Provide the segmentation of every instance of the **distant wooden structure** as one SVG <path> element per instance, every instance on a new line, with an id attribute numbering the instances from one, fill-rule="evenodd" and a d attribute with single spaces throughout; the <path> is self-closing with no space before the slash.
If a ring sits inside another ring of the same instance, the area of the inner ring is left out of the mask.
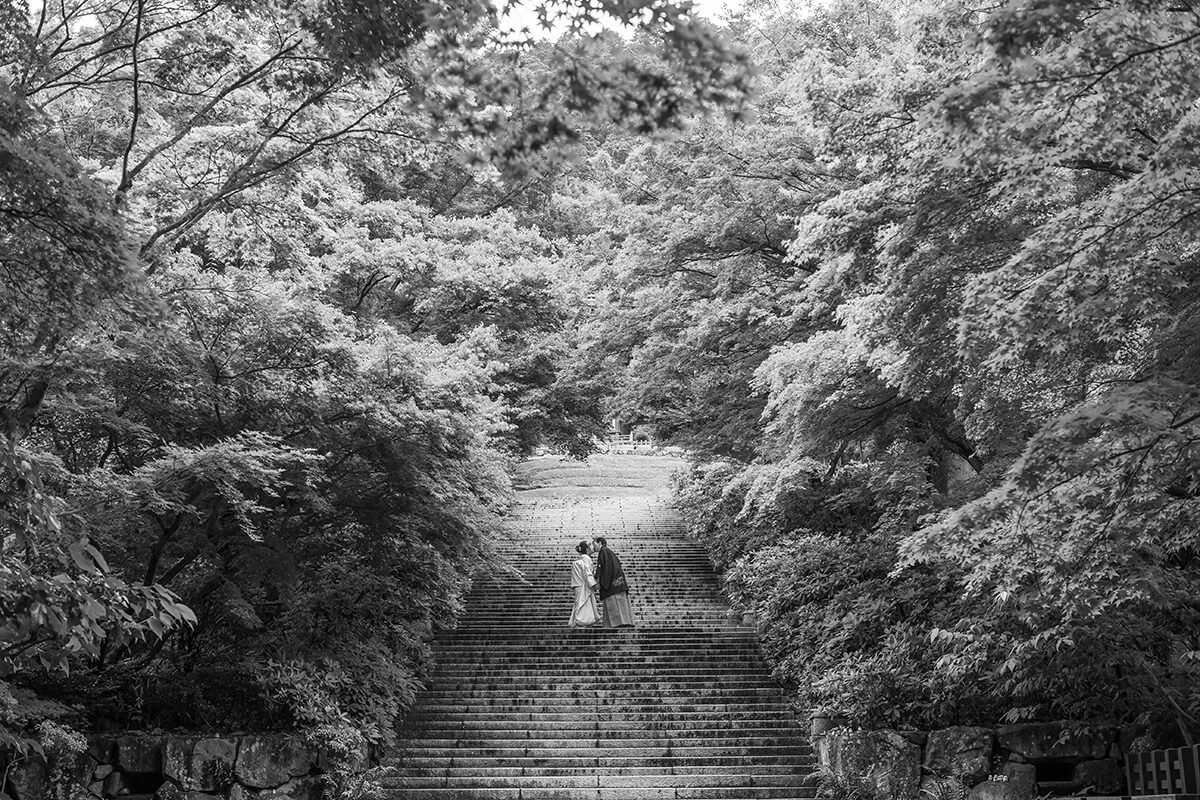
<path id="1" fill-rule="evenodd" d="M 615 417 L 610 420 L 609 427 L 608 441 L 609 445 L 632 446 L 640 444 L 653 445 L 655 440 L 645 427 L 625 420 L 619 417 Z"/>

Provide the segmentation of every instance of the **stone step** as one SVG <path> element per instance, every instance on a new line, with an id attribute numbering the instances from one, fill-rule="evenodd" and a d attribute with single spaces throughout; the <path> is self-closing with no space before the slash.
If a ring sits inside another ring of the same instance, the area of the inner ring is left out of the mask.
<path id="1" fill-rule="evenodd" d="M 755 629 L 722 602 L 718 580 L 702 548 L 685 538 L 682 524 L 661 493 L 634 488 L 643 480 L 661 481 L 674 460 L 600 460 L 618 470 L 617 490 L 605 474 L 592 474 L 586 487 L 556 487 L 550 476 L 589 474 L 583 465 L 536 459 L 539 488 L 521 494 L 506 538 L 493 544 L 493 563 L 468 596 L 459 627 L 438 634 L 428 685 L 403 723 L 383 781 L 388 800 L 435 798 L 546 800 L 644 800 L 674 798 L 742 800 L 810 798 L 813 757 L 793 713 L 761 657 Z M 597 534 L 609 537 L 625 566 L 637 628 L 567 628 L 572 592 L 566 584 L 575 543 Z"/>
<path id="2" fill-rule="evenodd" d="M 502 617 L 476 620 L 461 626 L 459 630 L 470 632 L 486 630 L 497 634 L 505 632 L 531 640 L 536 638 L 536 634 L 548 628 L 558 628 L 564 631 L 570 631 L 580 636 L 596 635 L 601 631 L 615 630 L 619 633 L 631 633 L 641 627 L 652 627 L 662 630 L 669 630 L 676 627 L 690 629 L 696 625 L 697 620 L 688 620 L 686 624 L 679 621 L 680 615 L 673 612 L 657 615 L 644 613 L 640 607 L 633 606 L 634 621 L 632 627 L 614 628 L 604 628 L 602 611 L 600 617 L 600 622 L 588 627 L 569 627 L 570 610 L 541 618 L 516 620 L 510 617 Z M 738 621 L 714 617 L 704 622 L 707 630 L 717 633 L 737 629 Z"/>
<path id="3" fill-rule="evenodd" d="M 467 652 L 460 655 L 439 653 L 435 656 L 439 664 L 453 660 L 456 666 L 466 666 L 476 671 L 486 669 L 506 673 L 516 670 L 544 669 L 584 677 L 601 678 L 605 675 L 620 678 L 682 670 L 692 675 L 714 675 L 727 674 L 729 666 L 739 671 L 760 666 L 763 662 L 749 654 L 730 653 L 725 655 L 694 653 L 690 658 L 685 654 L 648 654 L 640 657 L 632 656 L 610 657 L 582 654 L 578 657 L 539 655 L 531 653 L 491 653 Z"/>
<path id="4" fill-rule="evenodd" d="M 708 597 L 716 601 L 720 597 L 718 580 L 710 571 L 698 565 L 691 569 L 670 569 L 642 563 L 641 567 L 628 565 L 625 570 L 630 594 L 640 596 L 657 596 L 669 599 L 690 595 Z M 570 563 L 543 571 L 522 570 L 513 574 L 476 582 L 469 593 L 476 596 L 489 595 L 497 602 L 517 603 L 524 599 L 526 589 L 547 594 L 570 590 Z M 639 583 L 635 581 L 639 571 L 647 579 Z M 513 592 L 514 585 L 520 587 L 520 595 Z"/>
<path id="5" fill-rule="evenodd" d="M 547 776 L 552 775 L 596 775 L 600 768 L 595 760 L 582 759 L 578 766 L 489 766 L 471 765 L 401 766 L 393 766 L 382 779 L 385 783 L 409 776 L 443 775 L 448 777 L 459 776 L 500 776 L 515 777 L 523 775 Z M 704 764 L 677 764 L 670 767 L 656 766 L 603 766 L 603 775 L 654 776 L 663 774 L 665 769 L 670 769 L 668 774 L 683 775 L 727 774 L 736 769 L 738 764 L 720 765 Z M 811 774 L 811 766 L 806 764 L 766 764 L 753 762 L 752 775 L 797 775 L 807 779 Z"/>
<path id="6" fill-rule="evenodd" d="M 587 686 L 614 688 L 657 681 L 700 684 L 728 680 L 732 682 L 769 680 L 770 676 L 764 665 L 748 660 L 734 664 L 723 665 L 716 663 L 700 668 L 680 662 L 643 663 L 609 668 L 602 664 L 581 670 L 576 664 L 559 662 L 540 664 L 536 661 L 480 661 L 473 664 L 455 664 L 452 669 L 442 661 L 432 675 L 430 681 L 444 680 L 460 685 L 490 681 L 523 682 L 540 680 L 544 682 L 562 685 L 581 683 Z"/>
<path id="7" fill-rule="evenodd" d="M 514 610 L 535 608 L 540 606 L 551 607 L 569 602 L 575 591 L 571 585 L 559 576 L 553 579 L 517 580 L 515 590 L 511 582 L 503 586 L 477 588 L 467 596 L 467 610 L 482 612 L 494 609 L 507 609 Z M 632 577 L 626 576 L 630 583 L 628 594 L 631 602 L 653 602 L 678 606 L 688 606 L 694 604 L 696 612 L 727 610 L 720 600 L 718 585 L 698 586 L 694 580 L 686 581 L 686 586 L 660 586 L 652 591 L 645 588 L 639 588 Z"/>
<path id="8" fill-rule="evenodd" d="M 557 750 L 597 749 L 603 746 L 621 749 L 665 748 L 671 750 L 701 747 L 752 749 L 776 747 L 785 747 L 789 753 L 795 750 L 811 756 L 811 746 L 797 736 L 749 736 L 656 738 L 652 737 L 630 737 L 625 739 L 606 737 L 597 739 L 569 738 L 514 737 L 511 733 L 497 732 L 495 736 L 481 736 L 476 735 L 448 737 L 431 732 L 426 736 L 410 733 L 408 738 L 396 744 L 396 753 L 411 753 L 416 748 L 441 750 L 508 749 L 529 751 L 546 749 Z"/>
<path id="9" fill-rule="evenodd" d="M 557 628 L 573 630 L 568 624 L 574 597 L 568 596 L 551 601 L 531 603 L 527 606 L 510 607 L 501 609 L 492 607 L 472 613 L 469 621 L 461 624 L 479 626 L 494 624 L 512 627 Z M 697 602 L 676 604 L 647 602 L 630 598 L 630 606 L 635 615 L 635 622 L 660 628 L 705 626 L 719 629 L 727 624 L 734 624 L 726 609 L 718 608 L 706 609 L 697 607 Z M 602 619 L 604 611 L 603 604 L 599 603 L 597 609 Z"/>
<path id="10" fill-rule="evenodd" d="M 457 659 L 492 660 L 512 660 L 517 659 L 555 661 L 575 660 L 582 669 L 592 663 L 581 659 L 601 659 L 614 662 L 652 662 L 656 661 L 677 662 L 683 658 L 704 659 L 721 663 L 721 659 L 734 658 L 763 663 L 758 650 L 740 642 L 713 643 L 697 642 L 690 647 L 684 642 L 636 642 L 589 641 L 584 630 L 574 641 L 562 641 L 557 647 L 552 644 L 539 644 L 536 636 L 515 636 L 505 643 L 484 639 L 473 641 L 468 638 L 446 642 L 434 647 L 435 659 L 450 655 Z"/>
<path id="11" fill-rule="evenodd" d="M 602 679 L 579 681 L 577 676 L 559 681 L 548 680 L 542 674 L 515 679 L 503 674 L 499 676 L 476 675 L 470 680 L 446 680 L 442 678 L 429 682 L 425 694 L 434 696 L 452 693 L 462 696 L 487 696 L 505 693 L 517 693 L 540 696 L 575 695 L 600 696 L 617 693 L 666 693 L 687 694 L 726 691 L 741 693 L 758 691 L 775 695 L 780 693 L 780 688 L 766 676 L 728 677 L 720 681 L 723 688 L 716 688 L 712 675 L 693 675 L 652 678 L 640 676 L 618 681 Z"/>
<path id="12" fill-rule="evenodd" d="M 569 643 L 560 648 L 546 647 L 531 644 L 528 648 L 491 647 L 487 645 L 473 646 L 465 643 L 451 647 L 439 647 L 434 650 L 435 663 L 451 665 L 480 663 L 523 663 L 541 665 L 571 664 L 582 670 L 596 671 L 618 665 L 695 665 L 696 671 L 731 664 L 742 667 L 747 663 L 764 664 L 759 653 L 742 645 L 710 645 L 698 644 L 693 648 L 662 644 L 624 645 L 612 647 L 599 647 L 582 643 Z"/>
<path id="13" fill-rule="evenodd" d="M 621 637 L 629 634 L 634 636 L 655 635 L 678 637 L 688 636 L 689 631 L 674 630 L 667 632 L 658 632 L 652 629 L 640 629 L 630 632 L 619 632 L 611 630 L 599 629 L 605 633 L 601 634 L 616 637 Z M 750 627 L 744 627 L 743 634 L 746 638 L 753 639 L 757 633 Z M 561 635 L 567 635 L 572 632 L 556 626 L 550 630 L 555 633 Z M 691 632 L 701 636 L 706 635 L 701 627 L 697 626 L 696 630 Z M 733 613 L 728 609 L 724 609 L 728 613 Z M 452 630 L 446 632 L 452 633 Z"/>
<path id="14" fill-rule="evenodd" d="M 576 650 L 563 654 L 481 648 L 464 648 L 460 650 L 438 650 L 434 652 L 434 663 L 438 669 L 472 670 L 483 664 L 569 673 L 573 671 L 581 676 L 592 679 L 610 675 L 620 677 L 611 671 L 616 668 L 645 669 L 653 668 L 674 672 L 690 672 L 697 675 L 725 673 L 731 671 L 767 672 L 767 666 L 754 652 L 731 649 L 724 652 L 711 652 L 699 646 L 689 654 L 685 652 L 655 651 L 648 647 L 639 652 L 605 652 Z"/>
<path id="15" fill-rule="evenodd" d="M 442 756 L 413 754 L 389 761 L 389 774 L 405 769 L 447 769 L 477 770 L 481 769 L 562 770 L 573 772 L 588 770 L 619 774 L 624 770 L 671 772 L 687 771 L 700 768 L 726 771 L 765 768 L 782 768 L 795 769 L 799 774 L 810 775 L 813 758 L 804 756 L 767 754 L 756 754 L 745 756 L 674 756 L 665 758 L 625 757 L 617 756 L 599 757 L 584 755 L 550 757 L 540 756 L 501 757 L 469 755 Z"/>
<path id="16" fill-rule="evenodd" d="M 654 664 L 605 671 L 583 672 L 566 665 L 557 670 L 540 671 L 527 664 L 508 665 L 480 663 L 471 671 L 444 672 L 437 669 L 429 680 L 429 688 L 433 689 L 436 684 L 460 687 L 465 691 L 499 685 L 528 687 L 537 682 L 548 686 L 579 687 L 578 692 L 601 690 L 616 691 L 640 687 L 654 688 L 663 684 L 689 689 L 708 687 L 727 681 L 735 685 L 769 686 L 770 675 L 750 668 L 703 671 L 692 668 L 671 669 L 670 665 Z"/>
<path id="17" fill-rule="evenodd" d="M 498 606 L 492 603 L 480 604 L 482 607 L 472 609 L 468 603 L 469 621 L 476 622 L 486 619 L 501 621 L 539 622 L 563 613 L 569 614 L 574 598 L 573 593 L 567 590 L 550 597 L 530 599 L 524 603 Z M 685 601 L 665 601 L 630 595 L 631 609 L 653 616 L 676 621 L 680 627 L 711 623 L 715 620 L 724 620 L 728 615 L 729 610 L 714 603 L 710 604 L 699 598 L 689 599 Z M 603 612 L 603 602 L 597 599 L 599 611 Z M 544 624 L 548 626 L 555 626 L 554 621 Z"/>
<path id="18" fill-rule="evenodd" d="M 389 790 L 389 796 L 398 800 L 442 800 L 449 797 L 458 800 L 808 800 L 817 796 L 815 789 L 808 787 L 639 787 L 589 788 L 495 787 L 470 789 L 445 787 L 416 789 L 401 788 Z"/>
<path id="19" fill-rule="evenodd" d="M 625 721 L 650 728 L 654 725 L 685 723 L 706 727 L 722 724 L 771 723 L 788 723 L 794 721 L 794 715 L 789 710 L 769 711 L 729 711 L 720 713 L 704 712 L 675 712 L 671 714 L 644 714 L 632 715 L 627 713 L 601 714 L 594 712 L 541 712 L 449 711 L 442 709 L 427 709 L 421 712 L 411 713 L 406 719 L 407 723 L 418 724 L 436 716 L 450 722 L 472 720 L 510 721 L 514 726 L 525 726 L 528 722 L 584 725 L 599 722 L 608 725 L 616 725 Z"/>
<path id="20" fill-rule="evenodd" d="M 647 552 L 633 559 L 623 555 L 622 562 L 631 592 L 657 592 L 665 594 L 674 589 L 692 593 L 708 593 L 719 599 L 721 580 L 704 557 L 685 557 L 664 552 Z M 489 568 L 486 575 L 477 576 L 470 592 L 493 591 L 498 597 L 519 598 L 512 590 L 526 584 L 534 584 L 547 587 L 566 587 L 570 585 L 571 561 L 561 560 L 557 554 L 550 556 L 531 554 L 522 563 L 503 560 Z M 549 559 L 545 565 L 531 566 L 531 562 L 540 559 Z"/>
<path id="21" fill-rule="evenodd" d="M 426 747 L 584 747 L 605 745 L 616 747 L 696 747 L 709 746 L 720 747 L 735 746 L 764 747 L 777 746 L 798 747 L 805 752 L 811 752 L 811 746 L 797 733 L 780 733 L 775 730 L 763 730 L 757 733 L 727 732 L 723 735 L 695 736 L 681 730 L 678 736 L 655 736 L 653 730 L 644 730 L 628 736 L 597 735 L 593 732 L 591 737 L 581 736 L 547 736 L 545 730 L 529 730 L 525 732 L 465 730 L 428 730 L 416 729 L 406 732 L 406 738 L 397 743 L 396 748 L 417 746 Z"/>
<path id="22" fill-rule="evenodd" d="M 717 586 L 719 581 L 703 556 L 674 555 L 664 551 L 644 552 L 632 557 L 628 553 L 622 557 L 622 565 L 627 577 L 642 573 L 667 583 L 696 577 L 700 582 L 689 580 L 685 588 L 694 589 L 698 586 Z M 489 576 L 476 581 L 475 587 L 511 587 L 513 581 L 543 580 L 548 584 L 555 580 L 560 585 L 569 584 L 572 560 L 561 560 L 559 552 L 543 553 L 529 553 L 514 561 L 502 561 L 492 567 Z M 552 562 L 542 566 L 529 566 L 530 562 L 540 558 Z"/>
<path id="23" fill-rule="evenodd" d="M 621 679 L 657 673 L 668 674 L 679 672 L 696 676 L 728 674 L 731 670 L 740 672 L 756 668 L 763 663 L 751 654 L 729 653 L 724 655 L 695 653 L 689 658 L 686 654 L 649 654 L 641 656 L 608 656 L 581 654 L 576 657 L 541 655 L 530 653 L 491 653 L 468 652 L 461 654 L 436 653 L 438 665 L 453 660 L 456 667 L 468 667 L 475 671 L 487 669 L 506 674 L 518 670 L 528 671 L 538 669 L 589 678 L 601 679 L 606 676 Z"/>
<path id="24" fill-rule="evenodd" d="M 460 653 L 435 653 L 437 670 L 475 673 L 481 665 L 505 668 L 506 673 L 535 670 L 554 675 L 576 675 L 596 679 L 609 675 L 615 678 L 623 677 L 610 669 L 617 663 L 612 661 L 598 662 L 599 654 L 578 658 L 538 657 L 533 654 L 467 651 Z M 694 661 L 688 661 L 678 657 L 650 659 L 644 656 L 628 663 L 630 675 L 642 675 L 653 671 L 668 674 L 717 675 L 767 672 L 767 666 L 760 660 L 747 654 L 735 661 L 716 658 L 700 666 Z"/>
<path id="25" fill-rule="evenodd" d="M 527 631 L 461 628 L 446 636 L 435 645 L 438 651 L 472 649 L 526 650 L 533 647 L 548 652 L 560 651 L 564 648 L 602 652 L 632 652 L 647 648 L 702 650 L 729 648 L 742 650 L 748 653 L 757 652 L 756 644 L 742 628 L 733 625 L 706 628 L 702 635 L 691 627 L 680 627 L 680 635 L 670 636 L 670 626 L 653 626 L 654 638 L 642 634 L 650 630 L 650 626 L 630 629 L 608 628 L 572 628 L 562 624 L 548 630 L 543 626 L 529 626 Z"/>
<path id="26" fill-rule="evenodd" d="M 664 662 L 614 666 L 610 670 L 602 664 L 589 670 L 581 670 L 572 664 L 555 662 L 542 671 L 535 662 L 490 662 L 480 661 L 464 669 L 457 668 L 453 671 L 436 669 L 428 680 L 430 689 L 437 680 L 468 689 L 496 683 L 521 684 L 540 681 L 545 684 L 563 686 L 580 686 L 581 690 L 596 689 L 618 690 L 622 688 L 666 683 L 684 687 L 710 686 L 727 680 L 731 683 L 767 685 L 772 676 L 751 661 L 726 667 L 699 668 L 681 663 Z"/>
<path id="27" fill-rule="evenodd" d="M 528 698 L 499 699 L 495 701 L 432 698 L 419 700 L 415 707 L 427 713 L 434 708 L 439 713 L 452 713 L 477 711 L 489 713 L 569 713 L 592 714 L 602 718 L 631 713 L 646 714 L 702 713 L 719 714 L 730 712 L 748 713 L 773 711 L 779 708 L 780 702 L 728 701 L 719 697 L 689 699 L 685 702 L 666 702 L 652 698 L 613 698 L 588 702 L 572 702 L 565 700 L 542 702 Z"/>
<path id="28" fill-rule="evenodd" d="M 501 585 L 477 587 L 467 595 L 468 609 L 482 611 L 491 608 L 528 608 L 538 604 L 550 604 L 561 603 L 564 598 L 570 599 L 574 592 L 565 575 L 518 579 Z M 632 601 L 644 600 L 679 605 L 700 603 L 696 610 L 722 610 L 726 608 L 720 599 L 719 585 L 714 582 L 710 585 L 700 584 L 694 579 L 681 579 L 678 586 L 674 586 L 668 581 L 664 585 L 659 577 L 655 577 L 655 589 L 637 584 L 632 576 L 626 575 L 630 587 L 627 593 Z"/>
<path id="29" fill-rule="evenodd" d="M 447 699 L 453 697 L 471 699 L 484 698 L 490 700 L 532 703 L 549 702 L 575 702 L 587 704 L 617 700 L 676 698 L 781 698 L 782 690 L 777 686 L 765 686 L 761 684 L 740 685 L 703 685 L 697 680 L 692 686 L 670 684 L 663 682 L 647 685 L 631 685 L 609 688 L 593 686 L 532 688 L 524 685 L 518 693 L 511 687 L 477 687 L 468 689 L 461 686 L 450 688 L 431 688 L 422 695 L 427 699 Z"/>
<path id="30" fill-rule="evenodd" d="M 574 775 L 540 776 L 526 775 L 510 777 L 504 776 L 405 776 L 394 783 L 407 789 L 430 788 L 496 788 L 514 786 L 524 789 L 548 787 L 571 787 L 598 788 L 602 785 L 607 788 L 628 787 L 640 788 L 653 787 L 714 787 L 745 786 L 749 783 L 756 787 L 798 787 L 803 785 L 803 778 L 797 775 L 725 773 L 711 773 L 698 775 L 674 774 L 646 775 Z"/>
<path id="31" fill-rule="evenodd" d="M 415 706 L 423 714 L 508 714 L 516 715 L 527 714 L 543 717 L 552 714 L 574 714 L 602 719 L 617 716 L 639 715 L 643 717 L 658 716 L 673 716 L 687 714 L 707 714 L 711 719 L 733 714 L 765 714 L 779 708 L 779 704 L 765 703 L 723 703 L 719 698 L 710 702 L 660 703 L 649 700 L 645 702 L 619 702 L 600 705 L 586 705 L 567 703 L 542 704 L 517 702 L 511 703 L 473 703 L 433 700 L 429 703 L 420 702 Z"/>
<path id="32" fill-rule="evenodd" d="M 439 666 L 444 663 L 448 667 L 481 663 L 514 664 L 527 664 L 541 666 L 570 665 L 580 670 L 593 672 L 616 665 L 639 665 L 682 666 L 693 665 L 694 670 L 708 669 L 730 665 L 743 668 L 749 663 L 766 666 L 755 652 L 748 649 L 732 647 L 716 650 L 700 645 L 690 651 L 659 648 L 647 644 L 641 651 L 574 647 L 564 652 L 478 647 L 439 648 L 433 652 Z"/>
<path id="33" fill-rule="evenodd" d="M 499 733 L 525 736 L 531 738 L 550 736 L 555 738 L 608 736 L 612 738 L 645 736 L 656 733 L 685 733 L 695 737 L 726 736 L 733 732 L 749 735 L 776 735 L 786 738 L 798 734 L 798 729 L 793 720 L 758 721 L 744 720 L 732 728 L 725 719 L 716 727 L 699 727 L 694 719 L 647 721 L 625 721 L 615 720 L 603 722 L 593 720 L 580 725 L 572 721 L 526 721 L 515 723 L 508 720 L 491 720 L 472 718 L 454 721 L 433 717 L 424 720 L 420 726 L 415 718 L 405 732 L 413 738 L 428 734 L 444 736 L 450 732 L 482 732 L 488 735 Z"/>
<path id="34" fill-rule="evenodd" d="M 690 654 L 700 656 L 735 654 L 750 657 L 759 653 L 747 642 L 733 640 L 709 642 L 698 640 L 690 645 L 686 640 L 671 640 L 647 641 L 633 638 L 634 629 L 625 629 L 631 638 L 624 641 L 602 638 L 594 635 L 600 631 L 616 630 L 619 636 L 621 629 L 569 629 L 564 624 L 563 629 L 572 631 L 570 639 L 555 640 L 532 635 L 509 639 L 507 645 L 498 645 L 496 641 L 483 638 L 476 640 L 464 635 L 438 644 L 435 653 L 452 652 L 463 655 L 507 655 L 575 657 L 582 655 L 604 656 L 618 659 L 622 657 L 646 660 L 650 658 L 675 657 Z"/>
<path id="35" fill-rule="evenodd" d="M 468 609 L 472 623 L 487 620 L 522 622 L 539 622 L 563 613 L 569 615 L 574 598 L 569 590 L 544 599 L 531 598 L 525 603 L 499 607 L 490 603 L 480 609 Z M 662 601 L 630 596 L 631 608 L 647 615 L 675 621 L 682 627 L 704 623 L 710 624 L 715 620 L 724 620 L 728 615 L 728 610 L 715 604 L 707 606 L 699 599 L 684 601 Z M 599 612 L 603 612 L 603 602 L 597 599 Z M 554 626 L 556 622 L 552 621 L 544 625 Z"/>
<path id="36" fill-rule="evenodd" d="M 642 757 L 699 756 L 733 756 L 754 754 L 787 753 L 807 754 L 808 748 L 799 742 L 783 741 L 759 745 L 750 740 L 735 740 L 730 744 L 714 744 L 704 741 L 691 745 L 677 745 L 669 741 L 663 744 L 639 746 L 620 741 L 596 740 L 566 740 L 560 743 L 523 740 L 494 741 L 478 740 L 460 743 L 454 740 L 414 740 L 400 739 L 395 746 L 395 752 L 402 755 L 420 752 L 426 755 L 445 752 L 461 751 L 465 754 L 500 756 L 521 756 L 538 755 L 544 757 L 590 755 L 594 757 L 617 756 L 631 758 Z"/>
<path id="37" fill-rule="evenodd" d="M 594 731 L 615 733 L 628 730 L 662 731 L 693 730 L 700 735 L 708 731 L 745 731 L 763 729 L 799 731 L 794 714 L 786 707 L 770 718 L 747 717 L 735 720 L 732 715 L 721 715 L 706 726 L 703 715 L 683 715 L 646 720 L 621 719 L 618 715 L 601 720 L 593 714 L 552 715 L 541 719 L 505 719 L 496 715 L 473 717 L 469 715 L 457 720 L 425 716 L 420 720 L 415 714 L 406 718 L 406 724 L 422 724 L 464 729 L 472 727 L 490 729 L 507 727 L 529 731 L 546 730 L 551 731 L 566 727 L 584 734 Z M 590 719 L 578 719 L 589 715 Z"/>
<path id="38" fill-rule="evenodd" d="M 477 653 L 536 652 L 552 655 L 557 653 L 628 654 L 650 654 L 658 650 L 670 653 L 677 650 L 690 651 L 695 653 L 736 651 L 755 656 L 759 653 L 752 642 L 735 638 L 740 629 L 733 626 L 712 626 L 705 632 L 712 637 L 729 636 L 723 640 L 711 640 L 695 637 L 690 641 L 686 638 L 646 640 L 636 638 L 637 632 L 647 628 L 573 628 L 563 625 L 555 627 L 565 635 L 561 638 L 554 635 L 557 631 L 547 631 L 545 627 L 531 626 L 526 630 L 513 630 L 509 628 L 460 628 L 435 646 L 435 652 Z M 656 632 L 670 631 L 670 626 L 655 626 Z"/>
<path id="39" fill-rule="evenodd" d="M 529 625 L 528 638 L 534 639 L 541 635 L 546 642 L 603 645 L 625 645 L 661 643 L 665 644 L 678 643 L 722 644 L 733 643 L 745 645 L 755 645 L 755 630 L 749 627 L 732 624 L 715 628 L 710 625 L 687 625 L 681 620 L 678 625 L 672 626 L 647 625 L 629 629 L 619 629 L 598 627 L 588 628 L 574 628 L 559 624 L 543 625 Z M 452 643 L 457 639 L 456 633 L 467 630 L 461 627 L 454 631 L 446 632 L 446 643 Z M 486 637 L 486 631 L 470 630 L 471 638 Z M 503 634 L 496 632 L 491 638 L 500 638 Z"/>
<path id="40" fill-rule="evenodd" d="M 587 756 L 531 757 L 522 760 L 489 755 L 452 757 L 440 757 L 416 753 L 408 756 L 385 769 L 382 773 L 398 783 L 406 778 L 433 775 L 447 776 L 452 768 L 460 775 L 486 775 L 491 770 L 499 770 L 523 777 L 589 776 L 594 780 L 597 775 L 610 776 L 624 775 L 634 778 L 655 774 L 690 775 L 699 774 L 758 774 L 790 777 L 797 782 L 809 776 L 815 768 L 815 761 L 793 754 L 763 754 L 739 756 L 710 755 L 693 757 L 658 758 L 651 756 L 626 757 L 612 756 L 596 758 Z"/>
<path id="41" fill-rule="evenodd" d="M 668 599 L 679 597 L 695 596 L 708 598 L 715 602 L 721 602 L 720 581 L 708 568 L 700 567 L 677 569 L 644 564 L 637 566 L 626 564 L 625 572 L 631 596 L 656 596 Z M 517 603 L 524 599 L 526 590 L 547 594 L 571 590 L 571 565 L 567 563 L 543 571 L 515 570 L 489 579 L 477 580 L 468 593 L 468 597 L 490 597 L 496 602 Z"/>
<path id="42" fill-rule="evenodd" d="M 519 649 L 521 644 L 535 645 L 541 642 L 560 642 L 563 648 L 589 648 L 603 652 L 622 649 L 629 650 L 637 645 L 688 646 L 686 639 L 639 642 L 633 638 L 638 631 L 652 628 L 659 632 L 669 632 L 674 628 L 684 631 L 695 631 L 695 626 L 675 626 L 669 623 L 649 622 L 639 626 L 619 628 L 606 628 L 601 625 L 586 627 L 570 627 L 565 622 L 548 626 L 543 624 L 529 625 L 506 624 L 465 626 L 456 629 L 455 634 L 436 645 L 434 649 L 473 647 L 480 649 L 499 646 L 505 649 Z M 711 624 L 702 630 L 712 636 L 737 635 L 744 629 L 736 620 Z M 692 647 L 704 649 L 710 646 L 707 640 L 697 639 Z M 560 631 L 572 638 L 557 639 L 550 633 Z"/>
<path id="43" fill-rule="evenodd" d="M 614 660 L 628 659 L 640 661 L 674 659 L 689 655 L 722 658 L 733 656 L 756 659 L 761 663 L 761 654 L 749 642 L 735 640 L 719 641 L 653 640 L 649 641 L 632 638 L 635 629 L 624 629 L 631 637 L 625 641 L 594 635 L 604 631 L 619 631 L 623 629 L 569 629 L 563 625 L 564 630 L 572 630 L 570 639 L 556 639 L 536 634 L 545 631 L 531 630 L 527 636 L 516 632 L 508 639 L 497 638 L 496 629 L 489 629 L 487 637 L 474 638 L 470 630 L 462 630 L 456 638 L 440 642 L 434 649 L 435 657 L 451 653 L 457 658 L 510 658 L 514 657 L 558 659 L 603 658 Z"/>
<path id="44" fill-rule="evenodd" d="M 648 625 L 625 629 L 597 627 L 580 628 L 557 624 L 549 626 L 528 625 L 529 630 L 518 638 L 513 638 L 513 631 L 490 631 L 483 629 L 460 628 L 446 634 L 436 645 L 440 648 L 452 648 L 484 642 L 495 645 L 505 641 L 510 649 L 522 648 L 526 645 L 549 651 L 564 647 L 607 650 L 634 649 L 644 647 L 686 648 L 691 649 L 739 648 L 751 651 L 757 649 L 753 631 L 739 625 L 723 625 L 718 627 L 672 626 Z"/>
<path id="45" fill-rule="evenodd" d="M 660 563 L 655 563 L 655 559 L 642 558 L 637 561 L 624 560 L 623 567 L 632 591 L 662 591 L 667 588 L 679 588 L 686 592 L 711 592 L 719 587 L 719 581 L 708 566 L 696 561 L 692 563 L 681 563 L 674 559 L 661 559 Z M 549 565 L 544 568 L 532 568 L 516 565 L 512 568 L 502 569 L 485 578 L 476 581 L 472 589 L 476 591 L 498 591 L 498 595 L 504 597 L 520 597 L 510 592 L 514 585 L 537 584 L 549 587 L 566 587 L 570 585 L 571 561 Z M 644 579 L 640 583 L 635 580 L 640 575 Z"/>

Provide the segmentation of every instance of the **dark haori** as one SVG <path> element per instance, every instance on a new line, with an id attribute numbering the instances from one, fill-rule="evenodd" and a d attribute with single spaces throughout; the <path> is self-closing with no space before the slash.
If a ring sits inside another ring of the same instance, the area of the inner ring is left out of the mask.
<path id="1" fill-rule="evenodd" d="M 599 588 L 599 594 L 603 607 L 603 627 L 634 627 L 634 620 L 628 594 L 628 584 L 618 556 L 608 547 L 604 537 L 595 537 L 593 541 L 598 550 L 598 563 L 596 575 Z"/>

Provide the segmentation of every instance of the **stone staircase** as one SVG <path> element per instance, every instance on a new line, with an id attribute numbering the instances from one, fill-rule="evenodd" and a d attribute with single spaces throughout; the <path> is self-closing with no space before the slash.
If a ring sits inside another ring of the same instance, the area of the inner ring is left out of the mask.
<path id="1" fill-rule="evenodd" d="M 391 798 L 522 798 L 546 800 L 638 800 L 645 798 L 799 799 L 815 796 L 807 776 L 814 769 L 810 749 L 760 656 L 754 629 L 743 625 L 720 600 L 715 574 L 702 551 L 684 538 L 679 520 L 667 503 L 666 479 L 678 460 L 652 456 L 594 456 L 585 464 L 551 458 L 535 459 L 524 466 L 525 489 L 511 525 L 511 539 L 501 547 L 502 562 L 477 581 L 458 628 L 438 637 L 436 673 L 402 727 L 384 782 Z M 604 534 L 626 567 L 637 629 L 567 629 L 571 603 L 569 568 L 576 542 Z M 512 576 L 506 563 L 520 568 L 521 576 Z"/>

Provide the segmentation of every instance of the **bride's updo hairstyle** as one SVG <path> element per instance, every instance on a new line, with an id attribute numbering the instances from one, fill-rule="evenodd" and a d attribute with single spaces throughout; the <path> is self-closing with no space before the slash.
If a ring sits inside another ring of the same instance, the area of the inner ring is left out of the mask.
<path id="1" fill-rule="evenodd" d="M 590 548 L 588 543 L 585 539 L 576 546 L 576 551 L 580 554 L 585 554 L 589 553 Z"/>

